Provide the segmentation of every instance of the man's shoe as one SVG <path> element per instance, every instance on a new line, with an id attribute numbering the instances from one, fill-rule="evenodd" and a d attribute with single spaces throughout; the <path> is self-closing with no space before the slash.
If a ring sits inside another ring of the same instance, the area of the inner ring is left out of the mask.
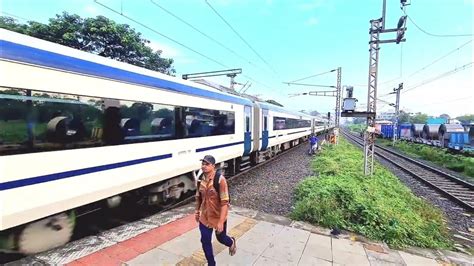
<path id="1" fill-rule="evenodd" d="M 237 248 L 236 243 L 236 239 L 233 237 L 231 237 L 233 241 L 233 243 L 231 247 L 229 247 L 229 253 L 231 256 L 235 255 Z"/>

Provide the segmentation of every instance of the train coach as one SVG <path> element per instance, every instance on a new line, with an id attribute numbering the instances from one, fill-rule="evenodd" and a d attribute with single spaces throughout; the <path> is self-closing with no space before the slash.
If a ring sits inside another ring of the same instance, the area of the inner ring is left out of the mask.
<path id="1" fill-rule="evenodd" d="M 35 253 L 66 243 L 71 238 L 77 217 L 98 208 L 113 208 L 126 201 L 139 202 L 153 206 L 165 206 L 196 189 L 192 174 L 200 167 L 199 159 L 211 152 L 228 174 L 234 174 L 306 139 L 311 132 L 321 132 L 320 127 L 314 127 L 320 119 L 227 93 L 199 84 L 169 76 L 45 41 L 0 29 L 0 156 L 0 249 L 10 249 L 25 253 Z"/>

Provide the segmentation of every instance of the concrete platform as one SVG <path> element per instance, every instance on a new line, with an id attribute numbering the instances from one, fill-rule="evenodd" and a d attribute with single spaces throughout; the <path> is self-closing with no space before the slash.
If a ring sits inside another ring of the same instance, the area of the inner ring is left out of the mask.
<path id="1" fill-rule="evenodd" d="M 271 215 L 232 206 L 228 223 L 228 234 L 237 238 L 237 250 L 236 256 L 230 256 L 226 247 L 213 240 L 213 244 L 217 265 L 413 265 L 474 265 L 474 257 L 452 252 L 415 249 L 400 251 L 389 249 L 386 245 L 365 241 L 353 235 L 340 235 L 336 238 L 329 236 L 329 230 L 290 220 L 284 217 Z M 206 261 L 201 248 L 200 237 L 193 213 L 193 206 L 189 205 L 170 212 L 159 214 L 96 236 L 70 243 L 63 247 L 9 264 L 31 264 L 35 263 L 48 264 L 89 265 L 205 265 Z M 100 241 L 90 241 L 95 238 Z"/>

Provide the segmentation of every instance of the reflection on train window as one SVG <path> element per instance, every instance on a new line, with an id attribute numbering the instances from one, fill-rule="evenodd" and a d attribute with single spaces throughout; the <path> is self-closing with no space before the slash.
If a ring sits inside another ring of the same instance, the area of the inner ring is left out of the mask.
<path id="1" fill-rule="evenodd" d="M 0 88 L 0 154 L 20 153 L 96 146 L 100 145 L 99 127 L 102 113 L 100 109 L 100 100 L 92 98 L 34 91 Z"/>
<path id="2" fill-rule="evenodd" d="M 133 142 L 151 140 L 169 139 L 175 137 L 174 107 L 156 104 L 142 102 L 120 101 L 120 114 L 121 118 L 120 122 L 120 126 L 124 135 L 124 142 Z"/>
<path id="3" fill-rule="evenodd" d="M 235 119 L 234 112 L 214 110 L 208 109 L 185 107 L 184 110 L 184 115 L 186 122 L 186 129 L 185 137 L 195 137 L 212 136 L 219 135 L 234 134 L 235 130 Z"/>
<path id="4" fill-rule="evenodd" d="M 37 152 L 123 144 L 142 142 L 167 140 L 181 138 L 235 134 L 235 121 L 234 112 L 185 107 L 178 107 L 151 103 L 89 97 L 29 90 L 0 87 L 0 155 Z"/>
<path id="5" fill-rule="evenodd" d="M 278 117 L 274 117 L 273 124 L 273 129 L 275 130 L 288 129 L 300 128 L 311 127 L 311 121 L 309 120 L 298 119 L 288 118 Z"/>

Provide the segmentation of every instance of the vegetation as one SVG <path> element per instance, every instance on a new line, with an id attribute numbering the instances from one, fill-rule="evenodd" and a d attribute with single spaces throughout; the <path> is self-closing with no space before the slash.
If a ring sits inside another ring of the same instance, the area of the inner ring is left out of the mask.
<path id="1" fill-rule="evenodd" d="M 359 133 L 364 131 L 366 128 L 367 127 L 366 124 L 351 124 L 349 125 L 348 126 L 349 130 L 355 132 Z"/>
<path id="2" fill-rule="evenodd" d="M 295 191 L 296 197 L 296 205 L 292 214 L 293 218 L 332 228 L 336 227 L 356 232 L 372 239 L 384 241 L 392 247 L 416 246 L 427 248 L 451 248 L 452 244 L 448 237 L 447 229 L 440 211 L 421 199 L 416 197 L 393 175 L 377 163 L 373 177 L 366 177 L 363 173 L 363 153 L 342 138 L 339 145 L 326 147 L 314 161 L 312 167 L 319 173 L 319 177 L 310 177 L 299 183 Z"/>
<path id="3" fill-rule="evenodd" d="M 448 153 L 445 149 L 441 149 L 436 147 L 431 147 L 423 144 L 411 143 L 402 141 L 398 141 L 395 145 L 395 148 L 413 157 L 422 159 L 433 162 L 438 165 L 452 170 L 458 172 L 462 173 L 468 176 L 468 180 L 474 181 L 474 158 L 461 155 L 457 155 Z M 381 139 L 377 141 L 383 145 L 392 145 L 391 141 Z"/>
<path id="4" fill-rule="evenodd" d="M 414 123 L 425 124 L 427 121 L 429 117 L 427 114 L 422 113 L 418 113 L 411 115 L 410 114 L 403 111 L 403 110 L 401 111 L 400 112 L 399 123 Z"/>
<path id="5" fill-rule="evenodd" d="M 137 32 L 127 24 L 118 24 L 102 15 L 95 18 L 82 18 L 78 15 L 65 13 L 50 19 L 48 24 L 44 24 L 32 21 L 30 21 L 26 24 L 20 24 L 15 19 L 4 16 L 0 16 L 0 28 L 3 28 L 67 46 L 142 67 L 168 74 L 176 73 L 172 65 L 173 59 L 166 59 L 161 57 L 161 51 L 155 51 L 147 45 L 149 41 L 141 37 L 141 33 Z"/>
<path id="6" fill-rule="evenodd" d="M 468 114 L 461 116 L 455 118 L 458 120 L 462 122 L 463 123 L 469 123 L 474 122 L 474 114 Z"/>

